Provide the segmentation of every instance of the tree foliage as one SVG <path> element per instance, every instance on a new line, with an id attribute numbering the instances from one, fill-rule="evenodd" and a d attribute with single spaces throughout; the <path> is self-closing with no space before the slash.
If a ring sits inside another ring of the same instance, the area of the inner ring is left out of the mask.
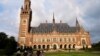
<path id="1" fill-rule="evenodd" d="M 100 51 L 100 42 L 96 43 L 93 43 L 92 45 L 92 49 L 98 51 Z"/>
<path id="2" fill-rule="evenodd" d="M 15 37 L 12 36 L 8 37 L 8 35 L 6 33 L 2 32 L 0 32 L 0 49 L 3 49 L 5 52 L 5 54 L 10 55 L 14 53 L 16 51 L 17 47 L 17 42 L 15 41 Z"/>

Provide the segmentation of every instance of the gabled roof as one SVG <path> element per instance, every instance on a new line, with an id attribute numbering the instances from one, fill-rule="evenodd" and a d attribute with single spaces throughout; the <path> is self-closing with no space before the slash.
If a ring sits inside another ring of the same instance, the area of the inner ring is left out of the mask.
<path id="1" fill-rule="evenodd" d="M 79 27 L 71 27 L 66 23 L 55 23 L 55 25 L 52 23 L 42 23 L 37 27 L 31 27 L 31 32 L 34 33 L 50 33 L 54 31 L 55 29 L 56 32 L 63 33 L 74 33 L 78 31 L 79 31 Z"/>

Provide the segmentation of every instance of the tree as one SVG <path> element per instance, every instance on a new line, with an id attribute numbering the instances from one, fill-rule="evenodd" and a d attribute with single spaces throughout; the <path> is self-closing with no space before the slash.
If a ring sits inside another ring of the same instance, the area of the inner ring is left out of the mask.
<path id="1" fill-rule="evenodd" d="M 5 48 L 6 54 L 9 55 L 14 54 L 12 53 L 16 52 L 17 48 L 17 42 L 15 41 L 15 37 L 11 36 L 11 38 L 10 36 L 7 42 L 7 44 Z M 10 50 L 10 51 L 9 52 L 9 50 Z"/>
<path id="2" fill-rule="evenodd" d="M 17 42 L 15 41 L 15 37 L 13 36 L 8 37 L 8 35 L 6 33 L 2 32 L 0 32 L 0 49 L 4 50 L 7 55 L 10 55 L 14 53 L 17 49 Z"/>
<path id="3" fill-rule="evenodd" d="M 7 35 L 6 33 L 2 32 L 0 32 L 0 49 L 4 49 L 6 45 Z"/>
<path id="4" fill-rule="evenodd" d="M 92 44 L 92 49 L 96 51 L 100 51 L 100 42 Z"/>

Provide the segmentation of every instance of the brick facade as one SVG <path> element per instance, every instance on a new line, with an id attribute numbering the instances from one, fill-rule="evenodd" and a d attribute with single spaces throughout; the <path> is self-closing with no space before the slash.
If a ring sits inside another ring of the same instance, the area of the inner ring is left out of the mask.
<path id="1" fill-rule="evenodd" d="M 19 32 L 19 36 L 18 40 L 19 44 L 23 46 L 23 45 L 26 46 L 31 46 L 35 49 L 70 49 L 68 48 L 73 49 L 79 49 L 85 47 L 91 48 L 91 45 L 90 36 L 89 32 L 85 31 L 84 28 L 79 25 L 78 20 L 76 20 L 76 26 L 72 27 L 71 28 L 68 24 L 67 26 L 67 23 L 62 23 L 60 20 L 60 23 L 56 23 L 55 20 L 54 15 L 53 18 L 53 23 L 46 23 L 48 22 L 44 23 L 42 23 L 38 26 L 40 27 L 32 27 L 30 26 L 32 17 L 31 2 L 30 0 L 25 0 L 24 2 L 24 6 L 22 6 L 20 16 L 20 23 Z"/>

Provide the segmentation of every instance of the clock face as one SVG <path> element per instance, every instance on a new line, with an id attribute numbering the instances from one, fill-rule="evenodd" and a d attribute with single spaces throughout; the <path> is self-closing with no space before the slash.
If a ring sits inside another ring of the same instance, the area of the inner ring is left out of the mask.
<path id="1" fill-rule="evenodd" d="M 22 24 L 25 25 L 26 25 L 27 21 L 28 20 L 22 20 Z"/>
<path id="2" fill-rule="evenodd" d="M 26 23 L 26 20 L 23 20 L 23 23 Z"/>

